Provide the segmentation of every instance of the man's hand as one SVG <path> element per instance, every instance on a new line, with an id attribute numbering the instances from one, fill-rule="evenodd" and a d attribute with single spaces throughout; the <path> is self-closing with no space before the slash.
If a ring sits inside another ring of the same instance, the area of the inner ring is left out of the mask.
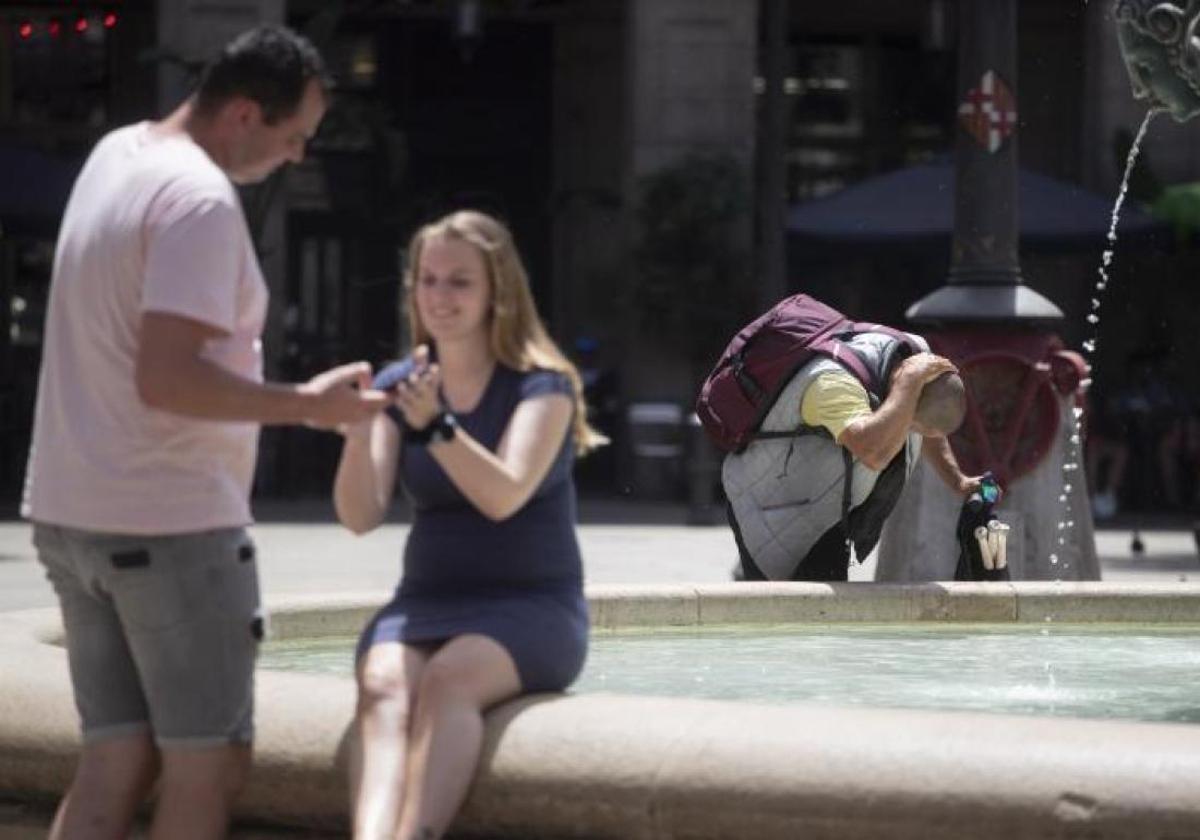
<path id="1" fill-rule="evenodd" d="M 983 477 L 982 475 L 972 476 L 967 476 L 960 473 L 958 478 L 957 487 L 957 493 L 964 498 L 980 488 Z"/>
<path id="2" fill-rule="evenodd" d="M 315 428 L 331 430 L 346 426 L 358 424 L 373 417 L 386 407 L 389 401 L 385 393 L 371 389 L 371 368 L 367 362 L 357 362 L 336 367 L 315 376 L 297 389 L 306 397 L 306 423 Z"/>
<path id="3" fill-rule="evenodd" d="M 898 375 L 905 378 L 919 389 L 945 373 L 957 373 L 957 367 L 947 358 L 926 352 L 920 352 L 902 360 Z"/>

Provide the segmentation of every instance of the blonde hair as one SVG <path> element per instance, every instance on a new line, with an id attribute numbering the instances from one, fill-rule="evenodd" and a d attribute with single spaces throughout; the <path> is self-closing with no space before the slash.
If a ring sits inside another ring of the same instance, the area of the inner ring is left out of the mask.
<path id="1" fill-rule="evenodd" d="M 410 241 L 404 278 L 404 295 L 413 345 L 430 344 L 431 338 L 421 320 L 412 298 L 425 242 L 435 236 L 464 241 L 476 247 L 483 257 L 492 293 L 489 333 L 489 346 L 494 357 L 505 366 L 522 372 L 540 368 L 563 373 L 570 382 L 575 407 L 572 425 L 572 434 L 577 454 L 583 454 L 609 441 L 588 424 L 581 378 L 575 366 L 566 358 L 546 331 L 537 312 L 529 287 L 527 274 L 510 232 L 505 225 L 488 215 L 474 210 L 462 210 L 450 214 L 419 229 Z"/>

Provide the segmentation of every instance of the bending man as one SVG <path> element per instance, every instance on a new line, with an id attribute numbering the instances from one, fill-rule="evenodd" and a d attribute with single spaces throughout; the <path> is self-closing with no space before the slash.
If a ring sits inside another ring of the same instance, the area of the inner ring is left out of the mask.
<path id="1" fill-rule="evenodd" d="M 946 439 L 961 423 L 965 413 L 965 390 L 952 362 L 928 352 L 928 345 L 918 336 L 863 332 L 843 337 L 844 345 L 872 371 L 880 393 L 872 393 L 849 368 L 828 357 L 819 355 L 800 368 L 783 389 L 762 422 L 758 436 L 742 452 L 726 455 L 722 479 L 745 580 L 846 581 L 852 544 L 860 560 L 872 550 L 918 458 L 922 456 L 953 489 L 966 496 L 978 482 L 962 474 Z"/>

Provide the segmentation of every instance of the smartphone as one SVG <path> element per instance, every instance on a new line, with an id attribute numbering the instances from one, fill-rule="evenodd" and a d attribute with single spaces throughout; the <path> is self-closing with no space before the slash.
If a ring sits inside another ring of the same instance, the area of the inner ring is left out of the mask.
<path id="1" fill-rule="evenodd" d="M 386 391 L 395 391 L 401 382 L 407 380 L 410 375 L 417 369 L 417 365 L 412 356 L 410 355 L 386 366 L 376 374 L 372 383 L 372 389 Z"/>
<path id="2" fill-rule="evenodd" d="M 1002 495 L 999 485 L 992 475 L 990 473 L 983 475 L 978 492 L 984 502 L 990 504 L 996 503 Z"/>

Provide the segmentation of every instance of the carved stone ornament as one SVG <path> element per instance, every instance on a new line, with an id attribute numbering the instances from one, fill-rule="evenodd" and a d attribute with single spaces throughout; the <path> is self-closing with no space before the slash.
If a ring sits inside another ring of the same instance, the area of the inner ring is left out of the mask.
<path id="1" fill-rule="evenodd" d="M 1129 74 L 1135 98 L 1148 101 L 1151 108 L 1169 111 L 1176 120 L 1182 122 L 1200 113 L 1200 38 L 1197 31 L 1200 20 L 1200 0 L 1181 0 L 1177 2 L 1161 2 L 1157 0 L 1116 0 L 1114 11 L 1120 48 Z"/>

